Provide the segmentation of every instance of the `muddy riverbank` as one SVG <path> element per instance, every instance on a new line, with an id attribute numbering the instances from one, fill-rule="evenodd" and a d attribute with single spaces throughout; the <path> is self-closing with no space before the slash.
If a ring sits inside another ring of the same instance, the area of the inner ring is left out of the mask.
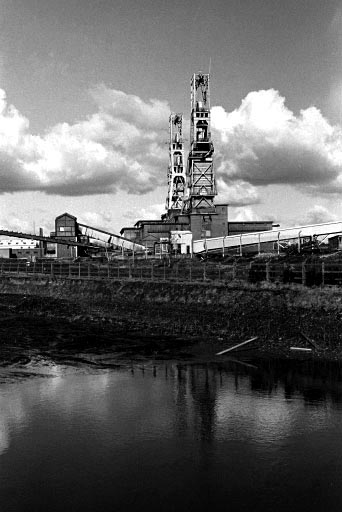
<path id="1" fill-rule="evenodd" d="M 2 358 L 12 357 L 15 352 L 12 347 L 18 347 L 18 354 L 23 352 L 23 348 L 42 350 L 53 350 L 57 354 L 70 349 L 75 352 L 91 351 L 94 346 L 104 351 L 111 350 L 125 358 L 133 357 L 163 358 L 182 357 L 213 358 L 216 352 L 254 336 L 259 338 L 248 349 L 248 354 L 254 354 L 281 357 L 299 357 L 290 347 L 312 348 L 312 352 L 302 356 L 342 360 L 342 291 L 339 287 L 309 288 L 292 285 L 246 285 L 242 283 L 232 283 L 228 285 L 167 283 L 163 282 L 59 280 L 50 278 L 38 279 L 3 277 L 0 284 L 0 325 Z M 246 350 L 238 354 L 247 354 Z"/>

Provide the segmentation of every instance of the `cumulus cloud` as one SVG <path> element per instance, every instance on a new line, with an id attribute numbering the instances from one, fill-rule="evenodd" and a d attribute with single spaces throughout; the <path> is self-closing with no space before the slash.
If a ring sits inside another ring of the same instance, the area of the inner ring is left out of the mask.
<path id="1" fill-rule="evenodd" d="M 239 207 L 235 208 L 232 210 L 229 209 L 228 218 L 229 222 L 241 222 L 258 221 L 262 220 L 258 214 L 256 214 L 250 206 L 246 207 Z"/>
<path id="2" fill-rule="evenodd" d="M 132 194 L 145 194 L 160 186 L 166 187 L 168 156 L 167 150 L 169 106 L 167 102 L 156 100 L 143 101 L 140 97 L 99 85 L 91 93 L 96 105 L 96 112 L 85 119 L 74 124 L 60 123 L 40 135 L 31 135 L 28 120 L 13 106 L 7 103 L 5 92 L 0 89 L 0 193 L 33 190 L 53 194 L 74 196 L 111 193 L 122 190 Z M 215 167 L 217 175 L 218 201 L 238 206 L 255 204 L 259 202 L 258 187 L 273 184 L 301 185 L 302 189 L 312 194 L 323 193 L 330 194 L 342 191 L 342 133 L 340 128 L 330 124 L 314 106 L 301 111 L 297 116 L 285 106 L 285 99 L 276 91 L 272 89 L 248 93 L 237 110 L 227 113 L 221 105 L 212 108 L 212 128 L 215 151 Z M 184 132 L 187 133 L 188 120 L 184 120 Z"/>
<path id="3" fill-rule="evenodd" d="M 32 212 L 23 211 L 21 212 L 9 209 L 5 211 L 0 211 L 0 227 L 2 230 L 26 233 L 37 234 L 39 233 L 39 228 L 42 228 L 45 236 L 49 236 L 50 232 L 54 230 L 54 220 L 51 216 L 51 212 L 40 212 L 36 210 L 35 211 L 36 216 L 32 217 Z M 2 234 L 0 238 L 3 238 Z"/>
<path id="4" fill-rule="evenodd" d="M 4 211 L 0 213 L 0 223 L 1 229 L 11 231 L 30 233 L 34 233 L 34 228 L 33 221 L 24 215 L 19 217 L 17 212 L 11 211 L 6 211 L 6 215 Z"/>
<path id="5" fill-rule="evenodd" d="M 135 222 L 141 219 L 155 220 L 160 218 L 163 213 L 165 213 L 165 204 L 160 203 L 156 204 L 153 204 L 145 208 L 145 207 L 140 208 L 138 207 L 134 207 L 132 208 L 124 214 L 124 217 L 130 221 Z"/>
<path id="6" fill-rule="evenodd" d="M 79 221 L 80 223 L 88 225 L 91 227 L 95 227 L 101 229 L 110 231 L 111 227 L 113 224 L 113 220 L 111 215 L 107 212 L 102 211 L 98 212 L 88 211 L 84 211 Z"/>
<path id="7" fill-rule="evenodd" d="M 337 216 L 331 212 L 326 208 L 320 205 L 314 205 L 311 209 L 307 211 L 303 219 L 303 224 L 311 225 L 312 224 L 318 224 L 322 223 L 331 222 L 337 220 Z"/>
<path id="8" fill-rule="evenodd" d="M 235 180 L 237 181 L 227 179 L 220 176 L 217 180 L 217 191 L 218 189 L 217 203 L 227 203 L 233 206 L 239 206 L 258 203 L 260 200 L 256 187 L 247 182 L 240 180 Z"/>
<path id="9" fill-rule="evenodd" d="M 136 194 L 144 194 L 165 183 L 168 158 L 165 143 L 169 110 L 167 103 L 155 100 L 145 102 L 136 96 L 128 95 L 121 91 L 111 90 L 101 85 L 91 92 L 99 110 L 85 120 L 74 124 L 62 123 L 55 126 L 42 135 L 32 135 L 29 131 L 29 121 L 13 106 L 7 104 L 5 92 L 0 89 L 0 193 L 30 190 L 43 191 L 47 193 L 73 196 L 80 195 L 115 192 L 119 189 Z"/>
<path id="10" fill-rule="evenodd" d="M 285 105 L 285 99 L 276 91 L 272 89 L 248 93 L 239 108 L 228 114 L 221 106 L 213 107 L 212 114 L 213 135 L 215 142 L 217 175 L 227 184 L 236 181 L 255 186 L 274 184 L 302 185 L 309 193 L 326 186 L 327 192 L 329 187 L 333 188 L 342 173 L 342 132 L 340 127 L 331 126 L 318 109 L 313 107 L 302 110 L 297 117 Z"/>

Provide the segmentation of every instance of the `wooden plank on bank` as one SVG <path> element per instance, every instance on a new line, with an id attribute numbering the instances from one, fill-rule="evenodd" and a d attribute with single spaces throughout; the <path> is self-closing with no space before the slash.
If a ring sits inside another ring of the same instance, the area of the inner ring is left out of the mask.
<path id="1" fill-rule="evenodd" d="M 249 343 L 259 338 L 257 337 L 253 337 L 243 342 L 233 346 L 229 348 L 219 352 L 220 353 L 216 353 L 216 355 L 221 355 L 236 349 Z"/>
<path id="2" fill-rule="evenodd" d="M 310 348 L 294 347 L 290 347 L 290 350 L 297 351 L 312 352 L 312 349 Z"/>

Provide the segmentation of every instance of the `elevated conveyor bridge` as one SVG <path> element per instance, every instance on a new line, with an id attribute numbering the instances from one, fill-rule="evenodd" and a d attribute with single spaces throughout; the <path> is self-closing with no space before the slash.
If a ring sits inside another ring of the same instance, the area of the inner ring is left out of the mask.
<path id="1" fill-rule="evenodd" d="M 215 252 L 222 252 L 223 255 L 231 249 L 236 249 L 242 256 L 244 248 L 251 246 L 256 246 L 257 252 L 262 252 L 264 243 L 273 243 L 278 251 L 282 247 L 286 246 L 293 241 L 297 241 L 298 245 L 298 251 L 300 252 L 301 245 L 304 238 L 311 237 L 327 237 L 331 235 L 342 233 L 342 222 L 338 221 L 328 223 L 293 227 L 275 230 L 264 231 L 249 233 L 245 233 L 237 235 L 229 235 L 222 237 L 202 239 L 193 241 L 193 253 L 196 254 Z"/>
<path id="2" fill-rule="evenodd" d="M 94 247 L 94 244 L 88 244 L 76 241 L 59 239 L 53 237 L 49 237 L 33 234 L 26 233 L 0 229 L 0 236 L 4 236 L 14 238 L 33 240 L 50 243 L 56 243 L 69 246 L 90 247 Z"/>
<path id="3" fill-rule="evenodd" d="M 82 230 L 82 235 L 88 238 L 93 241 L 97 245 L 106 247 L 107 249 L 114 246 L 125 250 L 129 250 L 133 252 L 146 252 L 146 247 L 133 241 L 105 230 L 89 226 L 78 222 L 78 227 Z"/>
<path id="4" fill-rule="evenodd" d="M 89 242 L 68 239 L 64 239 L 61 237 L 50 237 L 34 234 L 13 231 L 0 229 L 0 236 L 4 236 L 12 238 L 35 240 L 41 242 L 86 248 L 90 249 L 99 248 L 110 250 L 114 247 L 117 247 L 134 252 L 146 252 L 146 247 L 118 235 L 106 231 L 81 224 L 77 225 L 82 228 L 82 234 Z"/>

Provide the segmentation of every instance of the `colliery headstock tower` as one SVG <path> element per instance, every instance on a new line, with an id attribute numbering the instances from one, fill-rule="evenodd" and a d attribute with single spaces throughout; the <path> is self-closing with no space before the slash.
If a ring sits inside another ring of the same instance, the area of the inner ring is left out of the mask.
<path id="1" fill-rule="evenodd" d="M 168 185 L 168 193 L 166 201 L 166 209 L 168 212 L 181 211 L 186 185 L 186 168 L 184 164 L 183 129 L 183 115 L 180 113 L 173 114 L 172 113 L 169 118 L 169 132 L 170 136 L 169 149 Z"/>
<path id="2" fill-rule="evenodd" d="M 210 88 L 210 75 L 200 72 L 193 74 L 191 81 L 190 142 L 186 168 L 186 187 L 180 202 L 178 195 L 178 202 L 181 206 L 181 210 L 167 209 L 166 219 L 186 223 L 190 232 L 195 240 L 212 236 L 224 236 L 228 233 L 227 214 L 227 205 L 214 204 L 214 199 L 217 194 L 213 161 L 214 147 L 211 135 Z M 169 159 L 172 160 L 172 154 Z"/>
<path id="3" fill-rule="evenodd" d="M 177 252 L 191 254 L 193 241 L 214 237 L 226 237 L 237 229 L 239 233 L 272 228 L 272 222 L 250 223 L 228 223 L 228 205 L 215 203 L 215 198 L 217 194 L 213 159 L 214 147 L 211 135 L 210 89 L 210 75 L 199 72 L 194 74 L 191 79 L 191 103 L 189 153 L 186 160 L 184 154 L 183 121 L 183 113 L 172 113 L 169 118 L 169 164 L 167 174 L 168 189 L 166 201 L 166 213 L 158 220 L 138 220 L 133 227 L 123 227 L 120 234 L 136 243 L 145 245 L 150 253 L 159 254 L 169 251 L 170 247 Z"/>
<path id="4" fill-rule="evenodd" d="M 187 173 L 187 192 L 188 196 L 184 202 L 184 210 L 194 213 L 199 213 L 204 209 L 207 213 L 215 211 L 214 202 L 216 191 L 213 161 L 213 154 L 214 150 L 213 143 L 211 139 L 210 114 L 210 79 L 209 74 L 204 74 L 200 73 L 194 74 L 191 81 L 191 109 L 190 132 L 190 149 L 188 158 Z"/>

